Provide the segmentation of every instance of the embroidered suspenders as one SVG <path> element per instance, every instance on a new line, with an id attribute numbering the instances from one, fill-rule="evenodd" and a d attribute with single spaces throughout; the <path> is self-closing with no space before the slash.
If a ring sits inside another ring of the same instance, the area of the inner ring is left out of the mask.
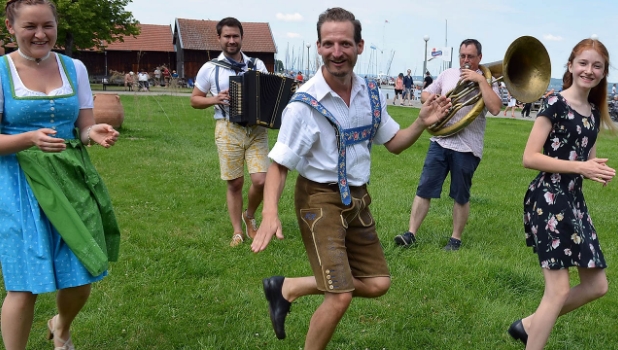
<path id="1" fill-rule="evenodd" d="M 381 106 L 379 94 L 377 86 L 374 81 L 367 80 L 367 83 L 371 105 L 372 113 L 372 124 L 354 128 L 344 129 L 333 115 L 318 101 L 312 96 L 304 92 L 298 92 L 292 96 L 290 102 L 302 102 L 308 105 L 324 116 L 334 127 L 337 139 L 338 151 L 338 184 L 341 196 L 342 202 L 348 206 L 351 202 L 349 186 L 347 182 L 346 161 L 346 148 L 366 140 L 368 140 L 368 148 L 371 149 L 373 139 L 381 121 Z"/>

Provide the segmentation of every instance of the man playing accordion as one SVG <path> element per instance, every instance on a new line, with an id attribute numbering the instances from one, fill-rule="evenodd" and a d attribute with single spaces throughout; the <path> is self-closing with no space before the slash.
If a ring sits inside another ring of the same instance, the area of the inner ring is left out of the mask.
<path id="1" fill-rule="evenodd" d="M 254 214 L 262 200 L 264 181 L 269 162 L 267 157 L 268 151 L 268 140 L 267 129 L 258 125 L 245 126 L 229 121 L 229 76 L 241 75 L 250 68 L 267 74 L 267 69 L 261 60 L 248 57 L 242 51 L 243 29 L 241 24 L 236 18 L 228 17 L 218 22 L 216 29 L 222 52 L 217 59 L 204 64 L 197 74 L 195 85 L 191 98 L 191 107 L 198 109 L 205 109 L 215 105 L 215 118 L 216 122 L 215 137 L 220 163 L 221 178 L 227 182 L 227 206 L 233 228 L 233 235 L 230 245 L 236 246 L 243 242 L 242 226 L 241 219 L 245 224 L 245 233 L 248 238 L 253 238 L 257 230 Z M 244 163 L 246 162 L 251 179 L 247 209 L 243 211 L 243 203 Z M 206 96 L 210 92 L 211 96 Z"/>

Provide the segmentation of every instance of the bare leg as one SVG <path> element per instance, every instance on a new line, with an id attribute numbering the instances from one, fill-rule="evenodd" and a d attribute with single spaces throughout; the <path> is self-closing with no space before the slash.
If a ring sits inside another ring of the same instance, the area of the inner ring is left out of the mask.
<path id="1" fill-rule="evenodd" d="M 285 278 L 282 288 L 282 292 L 285 299 L 291 302 L 298 298 L 306 295 L 319 294 L 324 294 L 324 301 L 315 312 L 312 317 L 306 339 L 305 346 L 305 350 L 314 349 L 324 349 L 330 340 L 339 322 L 345 313 L 353 297 L 377 297 L 386 293 L 390 286 L 390 277 L 378 277 L 358 279 L 354 278 L 354 284 L 355 290 L 351 293 L 333 294 L 335 293 L 325 293 L 317 289 L 315 277 L 309 275 L 308 277 L 290 278 Z"/>
<path id="2" fill-rule="evenodd" d="M 90 295 L 91 289 L 91 284 L 86 285 L 70 288 L 62 289 L 58 291 L 56 301 L 59 313 L 55 320 L 54 327 L 54 343 L 56 347 L 64 345 L 60 340 L 61 339 L 66 341 L 70 339 L 70 325 L 86 303 Z"/>
<path id="3" fill-rule="evenodd" d="M 608 284 L 605 272 L 603 269 L 593 269 L 579 268 L 578 270 L 580 277 L 580 284 L 570 289 L 568 296 L 559 314 L 561 316 L 570 312 L 580 307 L 605 295 L 608 289 Z M 526 330 L 531 329 L 533 320 L 535 317 L 536 313 L 534 313 L 522 320 L 523 325 Z"/>
<path id="4" fill-rule="evenodd" d="M 461 240 L 462 234 L 466 224 L 469 216 L 470 206 L 469 202 L 463 205 L 456 202 L 454 202 L 453 213 L 453 232 L 452 237 Z"/>
<path id="5" fill-rule="evenodd" d="M 568 269 L 556 270 L 543 269 L 543 273 L 545 278 L 545 290 L 541 301 L 527 330 L 528 338 L 526 349 L 528 350 L 543 349 L 548 339 L 556 321 L 569 295 L 569 276 Z"/>
<path id="6" fill-rule="evenodd" d="M 414 199 L 411 210 L 411 214 L 409 224 L 409 231 L 416 235 L 430 208 L 430 203 L 431 199 L 427 198 L 422 198 L 417 195 Z"/>
<path id="7" fill-rule="evenodd" d="M 34 314 L 34 308 L 37 295 L 27 292 L 13 292 L 9 291 L 3 303 L 1 317 L 1 329 L 4 345 L 7 350 L 22 350 L 26 349 L 29 335 L 32 325 Z"/>
<path id="8" fill-rule="evenodd" d="M 250 175 L 252 183 L 249 189 L 248 197 L 248 201 L 247 214 L 250 218 L 253 218 L 255 212 L 261 203 L 263 199 L 263 192 L 266 173 L 262 172 L 263 173 L 255 173 Z"/>
<path id="9" fill-rule="evenodd" d="M 233 228 L 234 233 L 242 233 L 241 217 L 243 204 L 242 191 L 245 178 L 241 177 L 236 179 L 227 181 L 227 199 L 228 211 Z"/>
<path id="10" fill-rule="evenodd" d="M 291 302 L 302 296 L 310 295 L 325 294 L 317 288 L 317 284 L 314 276 L 305 276 L 307 277 L 289 278 L 285 278 L 282 288 L 282 293 L 285 299 Z M 353 297 L 360 297 L 371 298 L 378 297 L 386 293 L 390 287 L 390 277 L 370 277 L 372 278 L 353 279 L 354 286 Z"/>
<path id="11" fill-rule="evenodd" d="M 333 334 L 339 322 L 347 310 L 352 300 L 352 293 L 345 293 L 339 294 L 329 293 L 325 293 L 323 302 L 314 313 L 311 319 L 305 343 L 305 350 L 318 350 L 325 349 Z"/>

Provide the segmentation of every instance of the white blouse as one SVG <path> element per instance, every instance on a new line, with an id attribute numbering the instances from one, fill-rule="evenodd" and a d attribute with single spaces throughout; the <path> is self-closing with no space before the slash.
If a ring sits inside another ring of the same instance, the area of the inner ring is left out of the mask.
<path id="1" fill-rule="evenodd" d="M 67 76 L 66 75 L 59 55 L 53 54 L 56 58 L 60 75 L 62 80 L 62 86 L 52 91 L 47 95 L 43 92 L 31 90 L 25 87 L 14 65 L 14 63 L 10 55 L 7 55 L 9 65 L 13 80 L 16 97 L 41 96 L 55 96 L 71 94 L 73 90 Z M 80 109 L 93 109 L 93 100 L 92 93 L 89 82 L 87 70 L 84 64 L 80 60 L 72 59 L 75 65 L 77 76 L 77 92 Z M 0 87 L 0 113 L 3 113 L 4 97 L 4 92 Z M 1 77 L 0 82 L 1 85 Z"/>

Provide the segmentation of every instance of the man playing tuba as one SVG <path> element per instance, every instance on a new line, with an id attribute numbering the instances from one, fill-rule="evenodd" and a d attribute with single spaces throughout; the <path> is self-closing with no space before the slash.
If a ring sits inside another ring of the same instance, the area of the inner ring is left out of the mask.
<path id="1" fill-rule="evenodd" d="M 425 161 L 416 194 L 412 205 L 408 231 L 395 237 L 396 245 L 407 246 L 416 242 L 416 234 L 429 210 L 431 198 L 440 198 L 443 183 L 448 173 L 451 172 L 450 197 L 454 198 L 453 217 L 453 234 L 444 248 L 446 251 L 459 250 L 461 243 L 461 236 L 469 215 L 469 201 L 472 178 L 482 156 L 486 120 L 485 116 L 489 110 L 492 115 L 496 115 L 500 112 L 502 104 L 499 94 L 499 85 L 494 82 L 491 87 L 479 66 L 482 56 L 482 46 L 476 39 L 466 39 L 460 44 L 459 55 L 460 68 L 451 68 L 443 71 L 433 83 L 422 92 L 420 101 L 424 102 L 431 94 L 445 95 L 450 91 L 454 89 L 460 80 L 462 84 L 474 81 L 477 85 L 485 105 L 480 114 L 467 126 L 456 133 L 445 136 L 433 136 Z M 445 126 L 451 125 L 458 122 L 468 114 L 474 106 L 466 106 L 459 110 Z"/>

